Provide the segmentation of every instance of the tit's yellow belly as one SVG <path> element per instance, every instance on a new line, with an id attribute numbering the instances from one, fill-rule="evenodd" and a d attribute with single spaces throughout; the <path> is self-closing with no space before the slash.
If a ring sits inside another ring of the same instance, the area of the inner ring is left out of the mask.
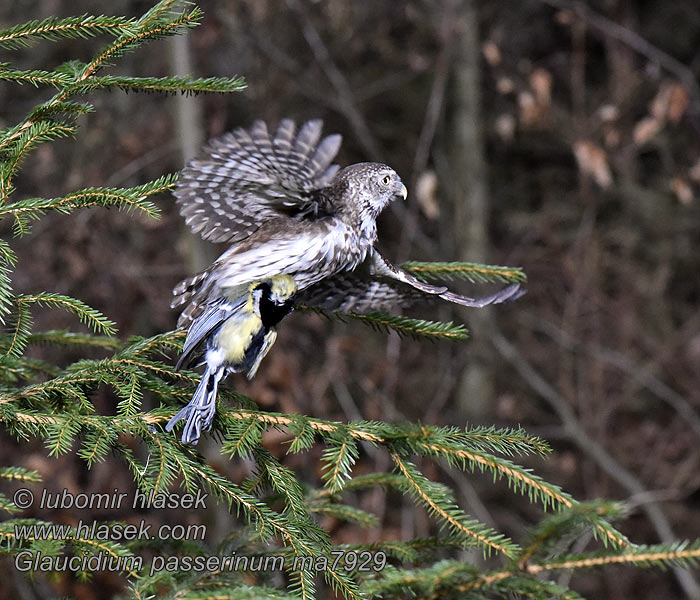
<path id="1" fill-rule="evenodd" d="M 215 345 L 221 350 L 224 360 L 232 366 L 236 366 L 246 361 L 246 355 L 252 348 L 255 338 L 261 334 L 263 329 L 262 323 L 258 317 L 253 314 L 251 315 L 239 316 L 228 319 L 221 327 L 215 338 Z"/>

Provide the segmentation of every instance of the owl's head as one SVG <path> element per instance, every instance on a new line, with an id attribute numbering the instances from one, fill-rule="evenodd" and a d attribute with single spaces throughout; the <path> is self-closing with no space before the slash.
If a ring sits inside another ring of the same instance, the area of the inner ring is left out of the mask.
<path id="1" fill-rule="evenodd" d="M 407 199 L 407 189 L 396 172 L 390 167 L 381 163 L 357 163 L 340 170 L 336 176 L 336 180 L 342 184 L 345 198 L 345 204 L 359 210 L 364 215 L 375 219 L 383 209 L 392 201 L 398 198 Z"/>

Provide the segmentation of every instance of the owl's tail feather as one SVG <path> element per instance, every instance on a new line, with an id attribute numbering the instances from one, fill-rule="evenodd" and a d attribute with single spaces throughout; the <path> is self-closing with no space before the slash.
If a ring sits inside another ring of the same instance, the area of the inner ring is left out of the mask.
<path id="1" fill-rule="evenodd" d="M 189 327 L 190 323 L 200 315 L 204 309 L 204 301 L 209 294 L 214 283 L 213 281 L 208 279 L 212 270 L 212 266 L 204 271 L 187 279 L 182 280 L 173 290 L 173 298 L 170 305 L 171 308 L 176 308 L 187 304 L 179 318 L 177 324 L 178 328 L 185 329 Z"/>
<path id="2" fill-rule="evenodd" d="M 171 418 L 165 428 L 169 433 L 178 421 L 186 419 L 181 439 L 182 443 L 196 445 L 200 437 L 202 431 L 210 431 L 216 408 L 216 400 L 219 382 L 225 373 L 225 368 L 220 368 L 213 371 L 207 367 L 198 385 L 190 402 Z"/>

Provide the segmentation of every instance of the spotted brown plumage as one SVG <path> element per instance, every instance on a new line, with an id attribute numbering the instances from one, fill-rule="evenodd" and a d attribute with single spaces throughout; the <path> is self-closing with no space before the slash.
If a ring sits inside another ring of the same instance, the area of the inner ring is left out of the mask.
<path id="1" fill-rule="evenodd" d="M 376 218 L 389 203 L 399 197 L 406 198 L 407 191 L 397 173 L 389 166 L 379 163 L 358 163 L 341 169 L 333 163 L 341 142 L 340 135 L 321 136 L 322 122 L 318 120 L 306 122 L 298 129 L 292 120 L 283 119 L 272 135 L 263 121 L 257 121 L 248 129 L 239 128 L 209 143 L 202 158 L 191 161 L 179 177 L 175 195 L 188 225 L 206 240 L 231 243 L 230 247 L 205 271 L 183 281 L 175 287 L 172 307 L 185 306 L 177 325 L 185 327 L 221 296 L 221 289 L 233 289 L 280 274 L 293 276 L 301 296 L 324 308 L 329 305 L 324 290 L 337 295 L 338 290 L 345 290 L 356 306 L 370 307 L 372 296 L 357 296 L 371 289 L 367 281 L 381 283 L 384 298 L 393 296 L 398 304 L 409 298 L 431 296 L 468 306 L 477 306 L 514 298 L 519 292 L 516 284 L 491 297 L 475 299 L 453 293 L 445 287 L 426 284 L 388 262 L 374 247 L 377 238 Z M 358 281 L 358 289 L 352 290 L 352 281 Z"/>

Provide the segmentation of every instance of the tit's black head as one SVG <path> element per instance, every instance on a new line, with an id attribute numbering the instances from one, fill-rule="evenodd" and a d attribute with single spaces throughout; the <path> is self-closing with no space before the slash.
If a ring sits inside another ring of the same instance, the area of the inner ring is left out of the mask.
<path id="1" fill-rule="evenodd" d="M 267 329 L 275 326 L 287 315 L 293 310 L 294 300 L 294 294 L 289 295 L 286 290 L 281 291 L 278 286 L 270 282 L 266 281 L 257 285 L 254 290 L 259 295 L 258 310 L 263 326 Z"/>

